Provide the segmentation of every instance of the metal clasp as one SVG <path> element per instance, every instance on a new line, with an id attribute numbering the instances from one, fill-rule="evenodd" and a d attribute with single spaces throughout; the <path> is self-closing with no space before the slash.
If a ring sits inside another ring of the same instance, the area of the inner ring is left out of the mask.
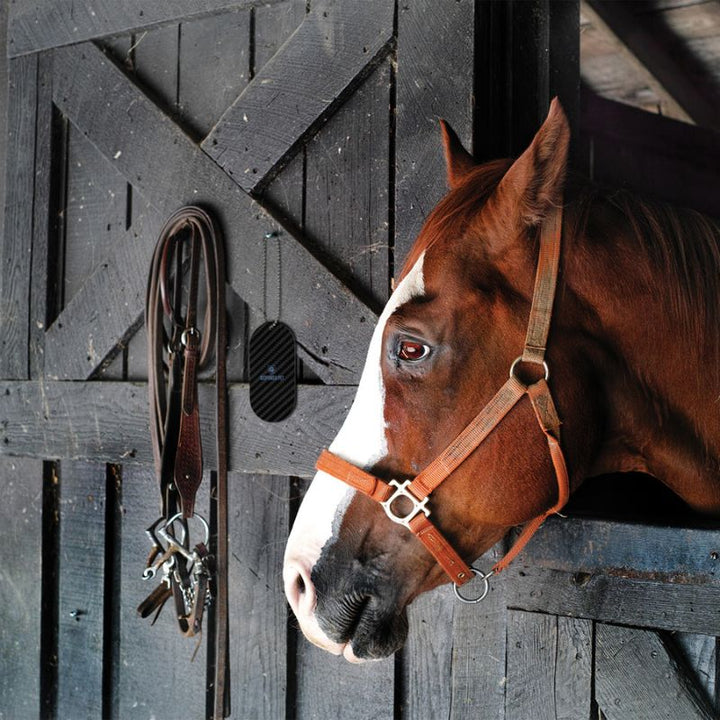
<path id="1" fill-rule="evenodd" d="M 411 484 L 412 480 L 406 480 L 402 484 L 394 480 L 390 480 L 388 484 L 397 488 L 389 499 L 380 503 L 388 517 L 393 521 L 405 527 L 410 530 L 409 522 L 420 512 L 423 512 L 426 516 L 430 516 L 430 511 L 426 506 L 428 498 L 418 500 L 407 488 Z M 400 515 L 395 512 L 392 507 L 393 503 L 401 497 L 404 497 L 409 499 L 413 506 L 408 513 L 404 515 Z"/>

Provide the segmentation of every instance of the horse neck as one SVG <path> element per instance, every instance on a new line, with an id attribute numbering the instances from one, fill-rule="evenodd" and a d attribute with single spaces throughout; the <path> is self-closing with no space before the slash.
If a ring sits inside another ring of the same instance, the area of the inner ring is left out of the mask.
<path id="1" fill-rule="evenodd" d="M 636 470 L 647 471 L 660 479 L 698 510 L 720 512 L 720 385 L 717 329 L 705 335 L 690 327 L 672 304 L 667 289 L 673 281 L 649 258 L 635 237 L 629 223 L 608 204 L 594 203 L 585 231 L 574 237 L 566 257 L 565 280 L 571 296 L 575 296 L 593 340 L 593 357 L 609 403 L 605 435 L 595 468 L 596 473 Z"/>

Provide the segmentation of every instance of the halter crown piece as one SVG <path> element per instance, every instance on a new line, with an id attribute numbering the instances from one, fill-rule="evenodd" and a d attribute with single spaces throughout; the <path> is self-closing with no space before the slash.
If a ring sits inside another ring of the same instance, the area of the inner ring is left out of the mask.
<path id="1" fill-rule="evenodd" d="M 508 379 L 496 394 L 445 450 L 413 479 L 400 483 L 394 479 L 387 482 L 368 473 L 327 450 L 322 451 L 315 467 L 342 481 L 380 503 L 390 519 L 413 532 L 433 556 L 453 582 L 456 596 L 465 603 L 478 603 L 489 593 L 489 578 L 507 567 L 526 545 L 548 516 L 561 510 L 569 498 L 569 481 L 567 467 L 560 443 L 560 422 L 548 383 L 549 371 L 545 355 L 559 268 L 562 222 L 562 207 L 555 208 L 542 226 L 533 297 L 523 353 L 511 364 Z M 432 492 L 457 469 L 497 426 L 525 394 L 529 397 L 539 425 L 545 436 L 556 477 L 558 492 L 557 503 L 527 523 L 509 551 L 486 573 L 466 564 L 429 518 L 430 509 L 426 506 Z M 543 369 L 543 378 L 526 384 L 518 375 L 518 368 L 522 363 L 540 365 Z M 477 575 L 484 583 L 479 597 L 468 598 L 460 594 L 459 587 Z M 401 497 L 409 499 L 413 507 L 406 513 L 400 516 L 394 508 L 395 501 Z"/>

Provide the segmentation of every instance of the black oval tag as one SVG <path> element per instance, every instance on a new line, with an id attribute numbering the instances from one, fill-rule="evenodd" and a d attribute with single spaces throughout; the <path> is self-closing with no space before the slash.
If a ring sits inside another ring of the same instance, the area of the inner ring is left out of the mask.
<path id="1" fill-rule="evenodd" d="M 289 416 L 295 408 L 297 400 L 297 382 L 296 378 L 297 362 L 296 340 L 293 331 L 282 322 L 272 321 L 263 324 L 254 331 L 249 341 L 248 356 L 250 385 L 249 390 L 251 408 L 260 419 L 270 422 L 282 421 Z"/>

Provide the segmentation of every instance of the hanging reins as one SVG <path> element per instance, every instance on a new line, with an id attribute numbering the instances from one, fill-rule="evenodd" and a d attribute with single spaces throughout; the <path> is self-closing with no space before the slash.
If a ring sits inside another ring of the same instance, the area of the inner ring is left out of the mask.
<path id="1" fill-rule="evenodd" d="M 158 613 L 171 596 L 180 633 L 189 637 L 200 635 L 205 608 L 213 607 L 215 663 L 212 678 L 213 718 L 218 719 L 228 715 L 228 598 L 227 575 L 228 540 L 227 487 L 227 421 L 225 263 L 222 241 L 211 217 L 201 208 L 189 206 L 177 210 L 168 220 L 160 233 L 149 272 L 145 316 L 148 339 L 148 379 L 151 436 L 156 474 L 159 482 L 161 515 L 146 531 L 152 545 L 143 576 L 147 580 L 161 573 L 161 582 L 137 608 L 142 617 Z M 210 492 L 215 505 L 216 538 L 211 542 L 209 521 L 195 510 L 196 496 L 204 475 L 198 391 L 198 373 L 215 356 L 215 420 L 216 432 L 215 485 Z M 201 323 L 197 310 L 202 299 L 206 304 Z"/>
<path id="2" fill-rule="evenodd" d="M 560 442 L 560 422 L 548 383 L 549 372 L 545 354 L 559 269 L 562 222 L 562 207 L 554 209 L 541 228 L 539 252 L 533 296 L 523 352 L 511 365 L 508 379 L 495 395 L 445 450 L 412 480 L 387 482 L 357 467 L 328 450 L 322 452 L 316 464 L 316 468 L 342 481 L 380 503 L 391 520 L 405 527 L 417 536 L 453 582 L 456 596 L 464 602 L 480 602 L 489 592 L 489 578 L 507 567 L 526 545 L 548 516 L 561 510 L 569 498 L 569 481 L 567 468 Z M 466 564 L 429 517 L 431 512 L 427 505 L 433 491 L 455 471 L 500 423 L 509 412 L 526 394 L 529 398 L 539 425 L 546 438 L 557 484 L 558 496 L 554 505 L 527 523 L 511 548 L 487 573 Z M 457 590 L 474 577 L 478 576 L 485 583 L 479 596 L 468 599 Z M 522 365 L 540 365 L 544 375 L 537 381 L 526 382 L 518 375 Z M 406 498 L 413 505 L 408 512 L 399 513 L 395 505 L 400 498 Z"/>

